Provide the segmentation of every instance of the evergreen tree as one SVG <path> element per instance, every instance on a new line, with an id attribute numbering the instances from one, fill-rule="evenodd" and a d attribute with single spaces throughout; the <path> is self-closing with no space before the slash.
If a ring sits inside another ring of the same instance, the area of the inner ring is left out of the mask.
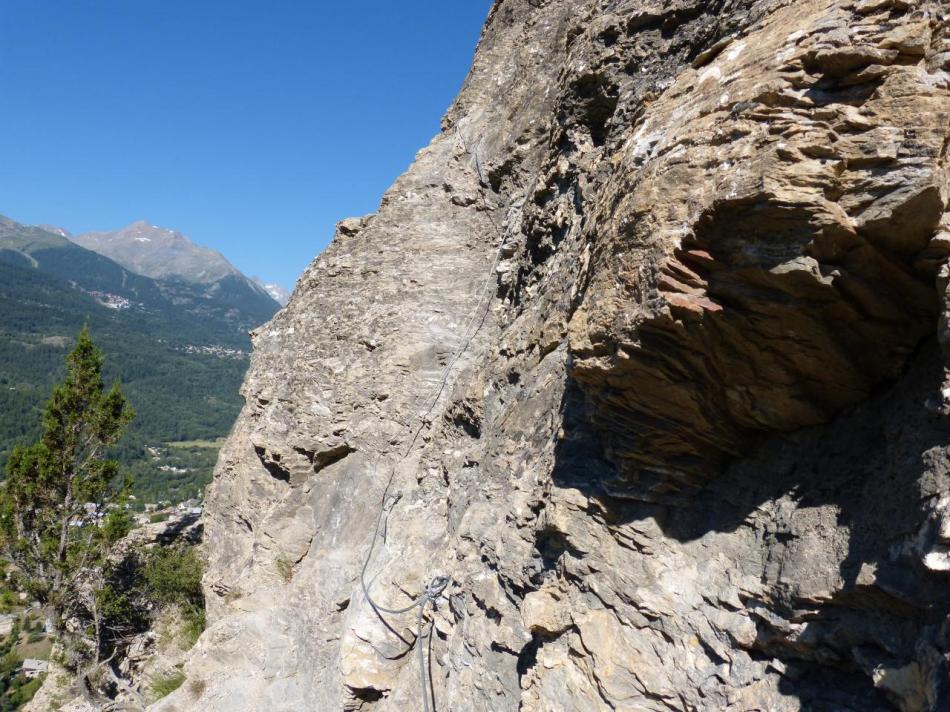
<path id="1" fill-rule="evenodd" d="M 110 545 L 127 531 L 121 509 L 110 509 L 107 505 L 121 503 L 132 482 L 120 473 L 117 462 L 106 457 L 106 449 L 117 442 L 134 415 L 117 382 L 109 390 L 104 387 L 102 373 L 103 354 L 91 340 L 88 328 L 83 328 L 66 360 L 67 374 L 65 381 L 55 387 L 44 411 L 42 437 L 32 445 L 15 447 L 6 467 L 6 481 L 0 489 L 0 549 L 12 565 L 18 582 L 37 601 L 52 608 L 54 625 L 61 631 L 63 621 L 75 615 L 80 619 L 99 618 L 90 610 L 89 579 L 101 565 Z M 98 641 L 87 641 L 85 647 L 98 647 Z"/>

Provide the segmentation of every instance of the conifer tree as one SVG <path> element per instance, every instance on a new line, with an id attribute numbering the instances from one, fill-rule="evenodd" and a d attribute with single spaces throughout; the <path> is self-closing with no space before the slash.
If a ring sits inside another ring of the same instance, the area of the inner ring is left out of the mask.
<path id="1" fill-rule="evenodd" d="M 52 609 L 54 626 L 61 632 L 62 623 L 88 606 L 88 574 L 100 567 L 111 544 L 127 532 L 123 510 L 107 507 L 123 500 L 132 482 L 120 473 L 117 461 L 108 458 L 106 450 L 120 438 L 134 414 L 117 383 L 106 390 L 102 375 L 103 356 L 84 326 L 66 360 L 67 372 L 65 381 L 55 386 L 44 412 L 42 438 L 28 446 L 18 446 L 12 452 L 6 468 L 6 480 L 0 488 L 0 550 L 11 565 L 20 586 L 36 600 Z"/>

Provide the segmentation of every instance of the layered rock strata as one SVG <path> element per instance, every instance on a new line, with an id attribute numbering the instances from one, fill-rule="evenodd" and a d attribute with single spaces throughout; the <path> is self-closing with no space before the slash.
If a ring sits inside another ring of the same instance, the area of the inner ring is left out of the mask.
<path id="1" fill-rule="evenodd" d="M 187 667 L 190 681 L 153 710 L 410 710 L 423 708 L 415 646 L 425 646 L 437 710 L 940 710 L 950 708 L 950 407 L 940 346 L 948 331 L 950 45 L 945 6 L 934 0 L 710 0 L 498 0 L 488 18 L 469 77 L 437 136 L 386 194 L 376 214 L 342 222 L 332 244 L 302 275 L 289 305 L 257 333 L 243 412 L 219 460 L 204 522 L 211 560 L 206 580 L 210 622 Z M 359 576 L 384 502 L 391 506 L 368 571 L 375 598 L 389 608 L 408 606 L 436 573 L 453 577 L 430 617 L 433 635 L 418 641 L 416 612 L 379 616 L 365 600 Z"/>

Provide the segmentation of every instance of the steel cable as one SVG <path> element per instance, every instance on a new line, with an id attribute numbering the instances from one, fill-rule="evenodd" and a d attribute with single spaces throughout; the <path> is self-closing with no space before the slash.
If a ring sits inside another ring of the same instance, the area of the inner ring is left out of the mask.
<path id="1" fill-rule="evenodd" d="M 491 302 L 490 297 L 485 303 L 486 309 L 482 309 L 482 302 L 489 290 L 501 255 L 504 241 L 500 240 L 484 284 L 477 294 L 477 301 L 470 320 L 462 331 L 462 337 L 452 357 L 443 369 L 438 386 L 426 407 L 419 414 L 419 423 L 405 451 L 393 465 L 384 489 L 374 532 L 360 574 L 360 581 L 364 597 L 377 615 L 385 621 L 382 614 L 398 615 L 406 613 L 418 607 L 416 644 L 420 675 L 421 692 L 424 712 L 430 712 L 429 697 L 431 692 L 433 711 L 435 706 L 434 691 L 427 690 L 423 644 L 424 619 L 426 608 L 430 603 L 434 606 L 452 580 L 450 575 L 442 574 L 434 575 L 421 594 L 408 605 L 400 608 L 391 608 L 380 605 L 372 598 L 366 576 L 380 533 L 380 528 L 385 523 L 383 538 L 385 543 L 389 515 L 401 497 L 401 493 L 390 494 L 397 466 L 407 458 L 446 388 L 451 372 L 484 323 Z M 477 155 L 471 153 L 457 128 L 457 134 L 463 150 L 473 157 L 480 184 L 485 185 Z M 498 234 L 500 230 L 491 213 L 492 208 L 480 190 L 480 194 L 488 219 Z M 375 481 L 379 459 L 377 458 L 373 468 L 373 478 Z M 432 632 L 430 627 L 430 646 Z"/>

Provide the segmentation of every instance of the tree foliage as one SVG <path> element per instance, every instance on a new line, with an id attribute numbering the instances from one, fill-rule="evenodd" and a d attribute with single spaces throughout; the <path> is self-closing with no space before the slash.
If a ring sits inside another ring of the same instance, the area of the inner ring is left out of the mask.
<path id="1" fill-rule="evenodd" d="M 0 547 L 15 583 L 52 610 L 57 642 L 57 659 L 73 672 L 85 696 L 105 700 L 113 699 L 120 688 L 127 689 L 116 662 L 134 638 L 150 628 L 159 612 L 172 608 L 180 611 L 184 634 L 191 643 L 204 627 L 204 607 L 200 583 L 202 564 L 195 550 L 182 544 L 150 548 L 124 538 L 132 526 L 124 505 L 132 480 L 111 456 L 134 415 L 118 383 L 108 388 L 103 377 L 103 355 L 84 327 L 66 360 L 65 379 L 55 386 L 43 412 L 41 436 L 33 443 L 16 447 L 8 460 L 6 481 L 0 485 Z"/>
<path id="2" fill-rule="evenodd" d="M 107 383 L 119 378 L 125 395 L 134 403 L 137 416 L 110 454 L 134 475 L 134 493 L 142 502 L 181 501 L 194 497 L 210 481 L 216 453 L 210 449 L 182 463 L 176 453 L 165 452 L 161 458 L 154 458 L 147 447 L 164 447 L 169 441 L 216 440 L 227 435 L 244 402 L 238 392 L 248 364 L 247 357 L 223 358 L 214 354 L 188 351 L 189 347 L 220 346 L 247 352 L 251 345 L 246 333 L 206 317 L 189 319 L 178 313 L 164 313 L 136 307 L 123 310 L 105 308 L 92 296 L 35 269 L 6 264 L 0 254 L 0 469 L 5 465 L 15 444 L 26 444 L 39 438 L 43 406 L 54 383 L 64 377 L 64 356 L 81 326 L 88 322 L 97 343 L 109 356 L 103 372 Z M 188 469 L 187 473 L 160 469 L 164 465 Z"/>
<path id="3" fill-rule="evenodd" d="M 106 457 L 107 448 L 116 443 L 134 415 L 118 384 L 105 388 L 102 375 L 103 355 L 91 338 L 87 328 L 82 328 L 75 347 L 66 358 L 66 380 L 55 386 L 44 411 L 42 436 L 34 444 L 15 447 L 6 466 L 7 477 L 0 494 L 0 547 L 12 565 L 20 585 L 42 604 L 52 606 L 57 624 L 85 605 L 79 589 L 84 575 L 99 565 L 111 544 L 129 530 L 110 506 L 121 503 L 132 482 L 121 474 L 117 461 Z"/>
<path id="4" fill-rule="evenodd" d="M 181 613 L 188 642 L 193 643 L 203 631 L 205 624 L 205 608 L 201 581 L 203 570 L 203 563 L 194 547 L 176 546 L 154 550 L 146 563 L 144 575 L 149 590 L 154 600 L 160 604 L 177 606 Z"/>
<path id="5" fill-rule="evenodd" d="M 132 550 L 123 558 L 114 562 L 109 566 L 97 594 L 97 602 L 102 622 L 102 654 L 108 656 L 133 636 L 151 628 L 160 612 L 175 608 L 181 618 L 183 643 L 193 644 L 205 627 L 205 609 L 201 580 L 204 564 L 195 547 L 180 542 L 150 549 L 139 547 Z"/>

